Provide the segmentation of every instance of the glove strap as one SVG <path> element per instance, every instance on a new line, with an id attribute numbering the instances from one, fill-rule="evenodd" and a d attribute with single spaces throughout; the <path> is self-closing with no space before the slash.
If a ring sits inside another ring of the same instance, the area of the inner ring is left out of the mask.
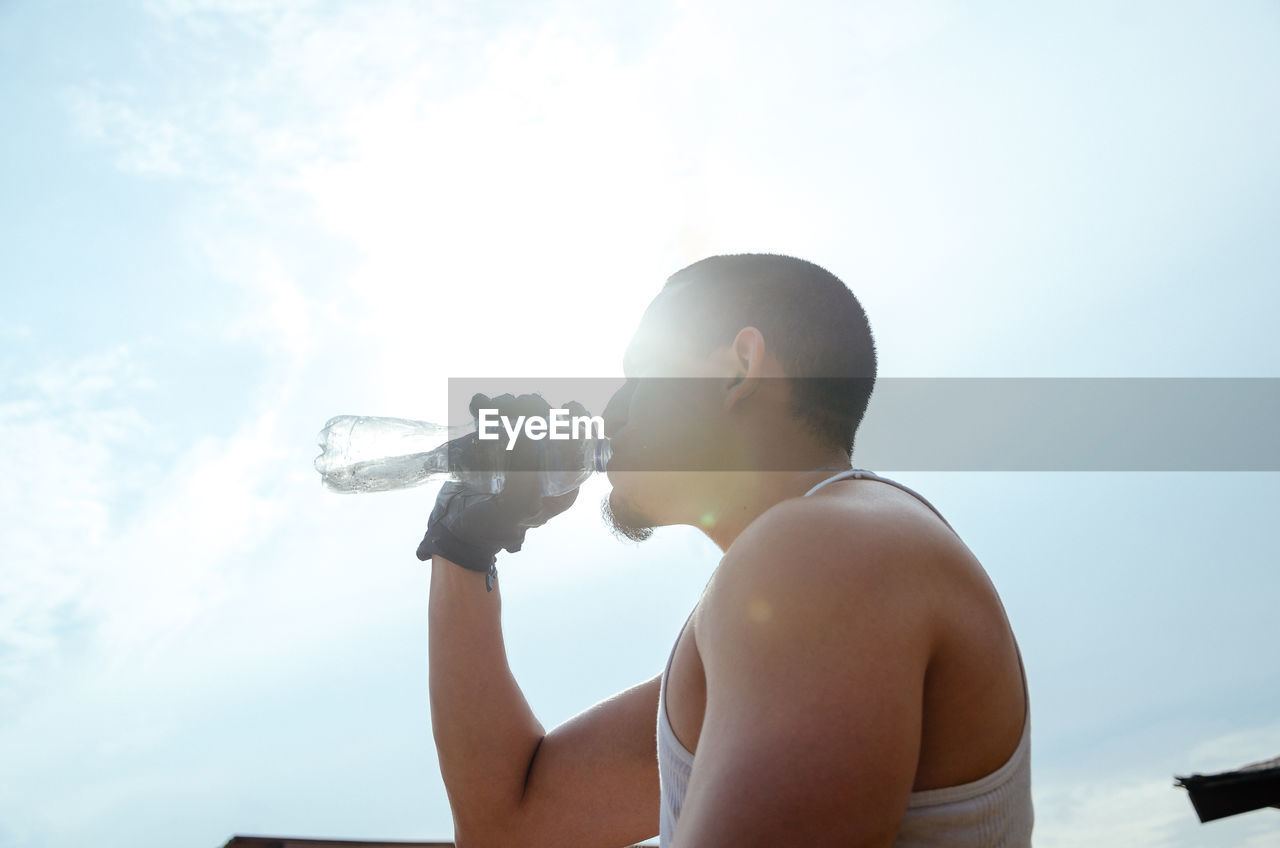
<path id="1" fill-rule="evenodd" d="M 423 561 L 429 560 L 432 555 L 439 555 L 468 570 L 486 573 L 486 591 L 491 592 L 497 575 L 496 564 L 496 554 L 498 549 L 491 549 L 464 542 L 449 531 L 441 521 L 428 529 L 416 553 L 417 557 Z"/>

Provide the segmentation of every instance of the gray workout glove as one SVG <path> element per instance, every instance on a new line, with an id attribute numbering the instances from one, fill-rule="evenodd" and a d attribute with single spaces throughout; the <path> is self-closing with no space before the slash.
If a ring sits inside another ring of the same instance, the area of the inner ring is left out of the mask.
<path id="1" fill-rule="evenodd" d="M 449 482 L 442 487 L 428 521 L 428 529 L 417 550 L 417 557 L 424 561 L 437 554 L 467 569 L 486 573 L 486 589 L 491 592 L 496 575 L 496 555 L 501 549 L 513 553 L 521 549 L 527 530 L 541 525 L 573 504 L 578 494 L 577 489 L 556 497 L 542 497 L 539 475 L 535 470 L 506 471 L 503 489 L 496 494 L 480 491 L 461 482 Z M 470 409 L 474 418 L 478 409 L 499 409 L 499 414 L 513 420 L 519 415 L 547 417 L 550 405 L 539 395 L 502 395 L 493 399 L 478 393 L 472 399 Z M 537 468 L 537 445 L 522 435 L 517 440 L 507 464 L 509 468 L 528 469 Z"/>

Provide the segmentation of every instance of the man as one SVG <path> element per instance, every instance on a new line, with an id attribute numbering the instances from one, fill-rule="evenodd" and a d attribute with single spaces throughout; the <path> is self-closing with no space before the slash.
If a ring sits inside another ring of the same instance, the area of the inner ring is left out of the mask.
<path id="1" fill-rule="evenodd" d="M 647 311 L 623 361 L 627 380 L 603 414 L 614 452 L 607 512 L 618 531 L 641 540 L 657 525 L 699 526 L 725 554 L 678 638 L 665 673 L 608 699 L 547 734 L 532 714 L 505 661 L 497 590 L 485 591 L 498 550 L 518 551 L 526 530 L 568 507 L 576 493 L 544 500 L 522 483 L 492 497 L 450 483 L 441 492 L 418 557 L 431 557 L 430 678 L 433 727 L 459 846 L 624 846 L 659 833 L 663 846 L 750 846 L 1029 845 L 1032 822 L 1029 767 L 1029 706 L 1019 652 L 999 598 L 981 566 L 947 523 L 919 495 L 874 474 L 849 470 L 854 434 L 867 405 L 875 372 L 875 346 L 862 308 L 843 283 L 816 265 L 786 256 L 748 255 L 705 259 L 673 275 Z M 502 399 L 514 412 L 533 412 L 540 398 Z"/>

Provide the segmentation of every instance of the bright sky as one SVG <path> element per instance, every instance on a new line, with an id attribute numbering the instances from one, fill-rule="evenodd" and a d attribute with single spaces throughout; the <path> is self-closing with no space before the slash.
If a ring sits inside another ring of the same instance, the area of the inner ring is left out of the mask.
<path id="1" fill-rule="evenodd" d="M 0 2 L 0 434 L 7 457 L 0 488 L 0 845 L 214 848 L 234 833 L 409 839 L 450 838 L 452 827 L 431 739 L 427 698 L 427 570 L 414 558 L 433 490 L 342 497 L 323 491 L 311 466 L 316 431 L 339 412 L 440 419 L 449 376 L 612 376 L 641 310 L 669 272 L 713 252 L 780 251 L 813 259 L 847 280 L 868 308 L 886 376 L 1280 377 L 1274 318 L 1280 308 L 1280 7 L 1273 2 L 832 2 L 782 8 L 754 2 L 331 3 L 275 0 L 140 0 L 112 3 Z M 1019 637 L 1031 681 L 1037 846 L 1274 846 L 1280 816 L 1269 810 L 1201 826 L 1172 775 L 1222 769 L 1280 755 L 1280 675 L 1274 655 L 1276 473 L 906 473 L 894 475 L 936 503 L 992 574 Z M 597 482 L 572 512 L 532 534 L 525 553 L 503 560 L 504 620 L 514 672 L 547 727 L 658 671 L 718 556 L 696 531 L 671 528 L 641 547 L 618 543 L 599 525 Z"/>

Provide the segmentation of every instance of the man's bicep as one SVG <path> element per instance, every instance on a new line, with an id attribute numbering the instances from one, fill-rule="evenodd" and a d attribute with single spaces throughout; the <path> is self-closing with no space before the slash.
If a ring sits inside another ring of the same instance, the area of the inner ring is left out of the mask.
<path id="1" fill-rule="evenodd" d="M 708 700 L 688 789 L 675 836 L 674 846 L 760 845 L 890 845 L 895 837 L 910 794 L 919 755 L 924 673 L 928 654 L 927 639 L 911 621 L 911 611 L 898 605 L 894 585 L 833 583 L 774 561 L 752 575 L 750 564 L 737 574 L 726 573 L 706 600 L 696 636 L 707 679 Z"/>
<path id="2" fill-rule="evenodd" d="M 533 760 L 519 818 L 518 845 L 592 846 L 635 843 L 658 834 L 659 792 L 656 750 L 656 720 L 660 677 L 656 677 L 593 706 L 546 734 Z"/>
<path id="3" fill-rule="evenodd" d="M 908 710 L 874 717 L 850 705 L 850 712 L 860 714 L 864 726 L 854 731 L 828 716 L 802 715 L 793 704 L 746 702 L 728 718 L 719 710 L 707 714 L 676 834 L 674 846 L 732 846 L 798 844 L 809 846 L 889 846 L 893 842 L 905 811 L 917 759 L 919 723 Z"/>

